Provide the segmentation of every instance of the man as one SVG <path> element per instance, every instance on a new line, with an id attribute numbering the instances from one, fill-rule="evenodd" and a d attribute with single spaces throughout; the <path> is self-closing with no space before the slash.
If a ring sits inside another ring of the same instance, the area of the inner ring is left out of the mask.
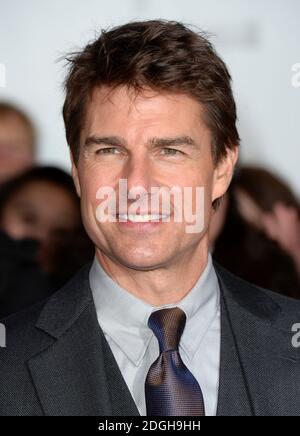
<path id="1" fill-rule="evenodd" d="M 64 113 L 67 140 L 70 145 L 75 185 L 81 200 L 83 222 L 96 248 L 94 263 L 87 266 L 50 300 L 4 322 L 7 332 L 7 346 L 0 354 L 0 410 L 2 415 L 146 415 L 150 416 L 209 415 L 298 415 L 300 410 L 300 353 L 295 341 L 295 324 L 300 321 L 300 304 L 258 288 L 232 275 L 213 262 L 209 253 L 208 229 L 213 210 L 229 186 L 237 159 L 239 138 L 236 126 L 236 111 L 227 68 L 204 37 L 176 22 L 150 21 L 127 24 L 102 33 L 98 39 L 70 59 L 70 70 L 66 82 Z M 174 195 L 168 197 L 152 188 L 163 188 Z M 176 192 L 183 192 L 182 201 L 177 201 Z M 180 208 L 184 202 L 183 212 L 180 219 Z"/>
<path id="2" fill-rule="evenodd" d="M 22 110 L 11 104 L 4 102 L 0 102 L 0 184 L 1 184 L 32 166 L 35 161 L 35 129 L 30 119 Z"/>

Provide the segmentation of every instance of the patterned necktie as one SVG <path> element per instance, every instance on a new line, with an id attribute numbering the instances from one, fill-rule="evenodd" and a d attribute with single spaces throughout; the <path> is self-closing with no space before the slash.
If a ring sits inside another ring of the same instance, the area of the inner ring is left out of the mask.
<path id="1" fill-rule="evenodd" d="M 145 385 L 145 390 L 147 413 L 148 416 L 205 416 L 204 400 L 201 389 L 197 381 L 182 361 L 178 350 L 180 339 L 184 329 L 186 321 L 186 315 L 179 307 L 169 309 L 162 309 L 152 313 L 149 318 L 148 325 L 156 336 L 159 342 L 160 354 L 158 358 L 151 366 L 147 375 Z"/>

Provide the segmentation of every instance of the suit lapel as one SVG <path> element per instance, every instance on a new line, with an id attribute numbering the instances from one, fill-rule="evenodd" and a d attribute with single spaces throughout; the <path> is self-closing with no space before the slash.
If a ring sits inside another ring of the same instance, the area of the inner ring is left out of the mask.
<path id="1" fill-rule="evenodd" d="M 28 367 L 32 377 L 34 385 L 45 415 L 84 416 L 138 415 L 138 411 L 102 332 L 99 326 L 88 280 L 89 265 L 84 268 L 69 284 L 52 298 L 45 307 L 37 323 L 37 328 L 47 333 L 47 347 L 37 355 L 29 360 Z M 49 335 L 52 340 L 49 347 Z"/>
<path id="2" fill-rule="evenodd" d="M 251 414 L 257 416 L 299 415 L 299 402 L 291 403 L 290 398 L 299 398 L 300 372 L 299 352 L 291 346 L 291 329 L 289 318 L 285 321 L 285 315 L 276 301 L 272 299 L 270 294 L 235 277 L 215 264 L 219 280 L 222 297 L 222 330 L 220 390 L 218 414 L 222 415 Z"/>
<path id="3" fill-rule="evenodd" d="M 107 380 L 109 392 L 111 393 L 111 402 L 112 416 L 138 416 L 140 415 L 135 403 L 128 388 L 119 368 L 108 344 L 105 339 L 104 351 L 105 363 L 107 370 Z"/>
<path id="4" fill-rule="evenodd" d="M 253 416 L 253 411 L 251 401 L 239 356 L 229 316 L 223 294 L 221 292 L 221 342 L 220 365 L 219 391 L 218 398 L 218 403 L 217 416 Z"/>
<path id="5" fill-rule="evenodd" d="M 29 367 L 41 404 L 46 415 L 55 416 L 59 415 L 68 416 L 111 415 L 111 403 L 108 389 L 103 357 L 101 338 L 91 318 L 92 311 L 89 307 L 64 336 L 59 338 L 53 345 L 40 354 L 29 361 Z"/>

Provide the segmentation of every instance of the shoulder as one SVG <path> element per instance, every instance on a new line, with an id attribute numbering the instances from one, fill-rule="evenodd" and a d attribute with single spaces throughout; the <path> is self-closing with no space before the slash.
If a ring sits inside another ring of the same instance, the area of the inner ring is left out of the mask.
<path id="1" fill-rule="evenodd" d="M 231 300 L 235 303 L 246 307 L 257 315 L 262 315 L 271 316 L 275 314 L 280 314 L 280 318 L 283 324 L 286 323 L 290 329 L 290 322 L 300 323 L 300 300 L 294 299 L 255 285 L 233 274 L 214 261 L 214 266 L 221 285 Z"/>
<path id="2" fill-rule="evenodd" d="M 74 275 L 69 282 L 57 291 L 50 297 L 40 302 L 6 318 L 0 321 L 2 329 L 5 334 L 6 348 L 0 348 L 0 363 L 14 355 L 14 360 L 25 360 L 47 346 L 54 340 L 51 337 L 51 327 L 54 329 L 56 325 L 63 321 L 68 321 L 79 306 L 88 295 L 87 289 L 88 275 L 90 264 L 87 264 Z M 48 323 L 50 334 L 45 335 L 45 331 L 39 328 L 40 321 Z"/>
<path id="3" fill-rule="evenodd" d="M 20 415 L 26 414 L 31 415 L 40 414 L 40 408 L 32 382 L 28 365 L 31 360 L 54 345 L 57 339 L 67 331 L 80 316 L 92 300 L 88 285 L 89 265 L 86 265 L 62 288 L 49 298 L 44 301 L 11 316 L 1 321 L 2 333 L 5 337 L 5 347 L 0 347 L 0 414 L 5 415 L 9 414 Z"/>

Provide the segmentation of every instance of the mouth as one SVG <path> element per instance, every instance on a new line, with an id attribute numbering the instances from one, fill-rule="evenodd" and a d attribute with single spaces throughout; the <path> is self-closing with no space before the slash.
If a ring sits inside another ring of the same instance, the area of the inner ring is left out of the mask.
<path id="1" fill-rule="evenodd" d="M 143 236 L 147 234 L 155 232 L 162 228 L 170 221 L 170 215 L 152 214 L 117 214 L 117 224 L 120 230 L 126 232 L 134 232 L 135 235 L 139 234 Z"/>
<path id="2" fill-rule="evenodd" d="M 132 222 L 130 223 L 150 223 L 165 222 L 169 219 L 169 215 L 163 214 L 119 214 L 118 213 L 117 218 L 120 223 Z"/>

